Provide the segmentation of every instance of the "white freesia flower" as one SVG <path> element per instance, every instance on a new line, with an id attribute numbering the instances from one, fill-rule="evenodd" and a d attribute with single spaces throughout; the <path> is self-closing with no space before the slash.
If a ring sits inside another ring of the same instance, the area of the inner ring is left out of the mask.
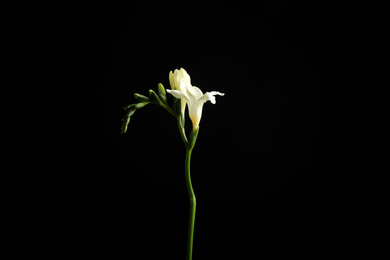
<path id="1" fill-rule="evenodd" d="M 206 101 L 210 101 L 214 105 L 216 102 L 215 95 L 219 95 L 223 96 L 224 94 L 217 91 L 206 92 L 205 94 L 198 88 L 191 85 L 190 77 L 182 67 L 180 70 L 175 69 L 174 73 L 170 72 L 169 77 L 170 82 L 172 90 L 167 89 L 167 92 L 173 95 L 173 96 L 182 100 L 182 111 L 184 114 L 185 108 L 186 103 L 189 111 L 189 115 L 192 121 L 194 131 L 198 128 L 202 114 L 203 105 Z"/>

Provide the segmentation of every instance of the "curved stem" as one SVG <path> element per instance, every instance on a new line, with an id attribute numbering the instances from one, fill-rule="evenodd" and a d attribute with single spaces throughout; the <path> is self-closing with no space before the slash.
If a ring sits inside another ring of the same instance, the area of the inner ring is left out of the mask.
<path id="1" fill-rule="evenodd" d="M 159 105 L 160 105 L 165 109 L 172 115 L 175 117 L 177 117 L 176 113 L 171 109 L 173 108 L 171 108 L 167 105 L 161 102 Z"/>
<path id="2" fill-rule="evenodd" d="M 188 192 L 190 201 L 189 223 L 188 230 L 187 251 L 187 260 L 192 260 L 193 242 L 194 228 L 195 222 L 196 200 L 196 199 L 192 186 L 190 172 L 190 163 L 192 151 L 192 148 L 188 147 L 186 152 L 185 167 L 185 178 Z"/>
<path id="3" fill-rule="evenodd" d="M 188 146 L 186 146 L 185 170 L 185 179 L 190 201 L 189 224 L 188 229 L 187 252 L 187 260 L 192 260 L 193 242 L 194 231 L 195 219 L 196 203 L 196 199 L 192 186 L 190 170 L 190 164 L 192 151 L 195 145 L 196 140 L 199 132 L 199 127 L 194 131 L 192 132 L 189 138 Z"/>
<path id="4" fill-rule="evenodd" d="M 177 119 L 178 119 L 178 128 L 183 141 L 186 147 L 187 149 L 188 147 L 188 140 L 185 133 L 184 122 L 184 114 L 182 113 L 180 113 Z"/>

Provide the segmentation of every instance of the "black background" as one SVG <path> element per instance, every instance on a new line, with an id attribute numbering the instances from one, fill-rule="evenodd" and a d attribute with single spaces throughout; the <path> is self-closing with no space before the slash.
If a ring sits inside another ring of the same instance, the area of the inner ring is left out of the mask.
<path id="1" fill-rule="evenodd" d="M 192 157 L 192 179 L 198 202 L 194 246 L 194 259 L 282 259 L 290 256 L 305 259 L 372 259 L 384 253 L 384 206 L 381 182 L 381 90 L 377 78 L 381 69 L 377 63 L 381 38 L 376 29 L 382 18 L 380 8 L 341 1 L 337 5 L 273 1 L 249 5 L 244 2 L 203 3 L 143 2 L 130 6 L 50 6 L 49 11 L 31 12 L 26 7 L 27 18 L 15 19 L 7 51 L 12 56 L 7 69 L 12 72 L 15 101 L 10 108 L 11 120 L 7 125 L 5 166 L 1 178 L 3 255 L 10 254 L 15 258 L 36 256 L 49 259 L 179 259 L 185 258 L 188 214 L 188 197 L 184 180 L 184 148 L 174 118 L 159 107 L 149 106 L 136 112 L 125 135 L 119 135 L 124 106 L 137 101 L 131 95 L 136 92 L 145 95 L 159 83 L 169 88 L 168 71 L 184 67 L 191 76 L 193 84 L 205 92 L 216 90 L 227 94 L 223 97 L 217 96 L 217 104 L 205 103 L 200 132 Z"/>

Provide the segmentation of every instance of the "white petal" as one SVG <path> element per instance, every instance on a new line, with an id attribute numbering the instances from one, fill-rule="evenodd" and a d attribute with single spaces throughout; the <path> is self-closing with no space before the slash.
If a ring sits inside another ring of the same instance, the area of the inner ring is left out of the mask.
<path id="1" fill-rule="evenodd" d="M 184 79 L 182 78 L 178 78 L 178 82 L 179 88 L 182 92 L 186 92 L 186 87 L 187 85 Z"/>
<path id="2" fill-rule="evenodd" d="M 216 102 L 216 98 L 208 92 L 206 92 L 202 98 L 201 97 L 202 102 L 210 101 L 213 104 L 217 103 Z"/>
<path id="3" fill-rule="evenodd" d="M 212 92 L 208 92 L 212 95 L 217 95 L 224 96 L 225 94 L 226 93 L 222 93 L 217 91 L 210 91 Z"/>
<path id="4" fill-rule="evenodd" d="M 187 95 L 187 85 L 184 79 L 180 78 L 179 79 L 178 83 L 180 91 L 184 94 Z"/>
<path id="5" fill-rule="evenodd" d="M 189 112 L 189 116 L 191 119 L 193 126 L 194 131 L 199 125 L 202 115 L 203 102 L 196 101 L 198 102 L 187 103 L 188 105 Z"/>
<path id="6" fill-rule="evenodd" d="M 181 101 L 181 111 L 184 115 L 185 112 L 187 101 L 185 98 L 182 98 Z"/>
<path id="7" fill-rule="evenodd" d="M 186 71 L 185 69 L 181 68 L 179 72 L 179 76 L 180 80 L 183 79 L 186 85 L 191 85 L 191 80 L 189 75 Z"/>
<path id="8" fill-rule="evenodd" d="M 177 98 L 183 98 L 187 99 L 187 98 L 184 93 L 178 90 L 174 90 L 166 89 L 166 91 L 172 95 Z"/>
<path id="9" fill-rule="evenodd" d="M 206 92 L 200 99 L 203 103 L 209 100 L 210 100 L 211 103 L 214 104 L 216 103 L 216 100 L 215 95 L 219 95 L 223 96 L 224 94 L 225 93 L 221 93 L 217 91 L 213 91 L 211 92 Z"/>
<path id="10" fill-rule="evenodd" d="M 196 100 L 198 100 L 203 96 L 203 92 L 197 87 L 193 86 L 189 86 L 188 88 L 187 86 L 188 95 L 189 95 Z"/>

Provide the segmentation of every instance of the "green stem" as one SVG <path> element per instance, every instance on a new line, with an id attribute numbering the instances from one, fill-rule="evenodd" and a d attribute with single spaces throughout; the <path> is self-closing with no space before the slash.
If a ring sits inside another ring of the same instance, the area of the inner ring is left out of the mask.
<path id="1" fill-rule="evenodd" d="M 187 149 L 188 147 L 188 142 L 185 131 L 184 122 L 184 114 L 182 113 L 180 113 L 177 119 L 178 119 L 178 128 L 183 141 L 186 147 Z"/>
<path id="2" fill-rule="evenodd" d="M 175 117 L 177 117 L 177 116 L 173 110 L 168 106 L 161 102 L 160 105 L 165 109 L 172 115 Z"/>
<path id="3" fill-rule="evenodd" d="M 190 201 L 189 223 L 188 230 L 187 251 L 187 260 L 192 260 L 193 242 L 194 230 L 195 220 L 196 202 L 196 198 L 192 187 L 190 171 L 190 163 L 192 151 L 192 149 L 188 147 L 186 152 L 185 167 L 185 178 L 188 192 Z"/>
<path id="4" fill-rule="evenodd" d="M 195 219 L 196 203 L 196 199 L 192 186 L 190 170 L 190 164 L 192 152 L 198 135 L 199 129 L 198 127 L 194 132 L 192 132 L 189 138 L 189 142 L 186 150 L 185 167 L 185 177 L 187 189 L 189 196 L 190 201 L 189 224 L 188 229 L 187 252 L 187 260 L 192 260 L 193 244 L 194 231 Z"/>

